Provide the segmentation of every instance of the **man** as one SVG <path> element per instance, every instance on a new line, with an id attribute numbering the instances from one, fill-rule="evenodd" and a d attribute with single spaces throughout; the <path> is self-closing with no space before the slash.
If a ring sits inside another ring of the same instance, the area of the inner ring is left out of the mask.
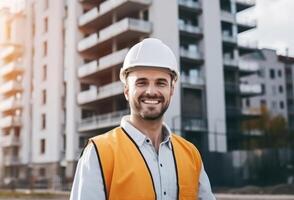
<path id="1" fill-rule="evenodd" d="M 148 38 L 133 46 L 126 55 L 119 77 L 124 84 L 124 96 L 129 103 L 131 112 L 130 116 L 123 117 L 120 126 L 104 134 L 91 138 L 78 163 L 70 199 L 75 200 L 121 199 L 138 200 L 164 199 L 168 200 L 183 199 L 193 199 L 216 200 L 211 191 L 209 180 L 203 166 L 200 154 L 196 148 L 190 143 L 179 136 L 172 134 L 169 128 L 163 121 L 163 116 L 169 105 L 179 75 L 176 58 L 170 48 L 157 39 Z"/>

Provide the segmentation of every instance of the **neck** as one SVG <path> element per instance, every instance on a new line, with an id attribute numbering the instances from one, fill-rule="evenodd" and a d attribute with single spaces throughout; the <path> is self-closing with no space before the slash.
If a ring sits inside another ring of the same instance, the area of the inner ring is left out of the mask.
<path id="1" fill-rule="evenodd" d="M 161 118 L 157 120 L 145 120 L 136 116 L 132 115 L 130 117 L 130 121 L 134 127 L 135 127 L 139 130 L 145 135 L 149 138 L 150 138 L 157 152 L 158 152 L 159 146 L 162 141 L 162 125 L 163 119 Z"/>

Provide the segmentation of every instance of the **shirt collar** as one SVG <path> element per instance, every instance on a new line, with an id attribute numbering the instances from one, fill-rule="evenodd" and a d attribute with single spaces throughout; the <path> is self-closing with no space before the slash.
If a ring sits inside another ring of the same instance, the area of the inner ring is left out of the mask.
<path id="1" fill-rule="evenodd" d="M 120 125 L 135 142 L 139 147 L 143 145 L 144 143 L 144 142 L 149 138 L 145 135 L 131 124 L 129 121 L 129 114 L 128 116 L 124 116 L 121 121 L 121 123 Z M 171 131 L 169 127 L 168 127 L 166 123 L 163 123 L 163 129 L 164 139 L 162 142 L 162 143 L 167 144 L 170 149 L 172 148 L 171 141 Z"/>

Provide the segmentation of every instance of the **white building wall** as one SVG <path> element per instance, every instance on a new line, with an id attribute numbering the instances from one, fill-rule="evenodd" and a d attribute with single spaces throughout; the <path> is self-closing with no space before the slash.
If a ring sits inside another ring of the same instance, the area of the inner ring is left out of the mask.
<path id="1" fill-rule="evenodd" d="M 62 108 L 63 80 L 63 58 L 64 54 L 63 49 L 63 33 L 64 1 L 49 1 L 48 8 L 46 10 L 45 1 L 36 1 L 35 19 L 36 21 L 35 53 L 34 74 L 34 87 L 33 110 L 33 119 L 35 123 L 33 125 L 33 163 L 57 162 L 60 160 L 62 143 L 62 130 L 61 126 L 63 115 Z M 46 143 L 45 151 L 44 155 L 40 153 L 40 147 L 41 139 L 45 139 Z M 41 131 L 42 113 L 46 114 L 46 128 Z M 43 65 L 47 65 L 47 81 L 42 81 L 43 69 Z M 46 105 L 42 105 L 42 90 L 46 89 L 47 95 Z M 45 24 L 44 20 L 48 16 L 48 33 L 45 32 Z M 47 56 L 44 55 L 44 41 L 47 41 Z"/>
<path id="2" fill-rule="evenodd" d="M 203 0 L 202 3 L 203 12 L 202 17 L 202 23 L 204 35 L 203 46 L 204 55 L 205 61 L 204 66 L 206 82 L 206 94 L 207 116 L 208 122 L 209 144 L 209 150 L 212 151 L 224 152 L 227 150 L 226 137 L 226 127 L 224 85 L 223 65 L 222 56 L 222 39 L 220 21 L 220 8 L 219 1 L 207 1 Z"/>

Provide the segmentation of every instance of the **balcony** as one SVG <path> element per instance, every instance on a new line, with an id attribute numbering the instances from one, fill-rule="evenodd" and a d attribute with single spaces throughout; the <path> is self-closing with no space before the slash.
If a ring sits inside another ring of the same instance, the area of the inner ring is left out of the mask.
<path id="1" fill-rule="evenodd" d="M 188 0 L 178 0 L 178 2 L 180 9 L 183 9 L 198 13 L 201 13 L 202 9 L 200 3 L 198 1 Z"/>
<path id="2" fill-rule="evenodd" d="M 224 54 L 223 57 L 223 62 L 224 66 L 229 67 L 236 67 L 237 69 L 238 65 L 238 60 L 234 58 L 229 54 Z"/>
<path id="3" fill-rule="evenodd" d="M 261 115 L 262 114 L 260 109 L 258 108 L 242 108 L 242 114 L 244 118 L 251 118 L 260 117 Z"/>
<path id="4" fill-rule="evenodd" d="M 100 4 L 103 0 L 80 0 L 78 1 L 82 4 L 84 8 L 89 9 L 90 9 L 95 6 Z"/>
<path id="5" fill-rule="evenodd" d="M 183 20 L 179 20 L 179 27 L 180 33 L 196 37 L 196 38 L 200 38 L 202 37 L 202 33 L 201 29 L 197 26 L 190 24 L 186 24 Z"/>
<path id="6" fill-rule="evenodd" d="M 121 42 L 129 42 L 145 36 L 151 33 L 151 23 L 143 20 L 134 19 L 130 18 L 126 18 L 109 26 L 104 29 L 103 28 L 100 32 L 91 34 L 91 35 L 81 40 L 78 44 L 78 50 L 83 57 L 90 59 L 95 59 L 98 55 L 105 54 L 105 48 L 111 46 L 111 40 L 114 39 Z"/>
<path id="7" fill-rule="evenodd" d="M 79 125 L 79 132 L 81 132 L 95 130 L 103 128 L 118 126 L 120 123 L 122 117 L 128 114 L 129 114 L 129 110 L 121 110 L 123 111 L 118 111 L 110 113 L 99 115 L 83 119 L 81 121 Z"/>
<path id="8" fill-rule="evenodd" d="M 206 121 L 202 118 L 185 117 L 184 117 L 182 121 L 182 124 L 183 130 L 188 131 L 206 131 L 207 129 Z"/>
<path id="9" fill-rule="evenodd" d="M 192 45 L 191 45 L 187 48 L 189 49 L 183 48 L 185 47 L 180 47 L 180 55 L 182 59 L 186 59 L 192 61 L 198 62 L 202 62 L 203 61 L 203 57 L 199 51 L 198 51 L 196 46 Z"/>
<path id="10" fill-rule="evenodd" d="M 182 87 L 186 88 L 197 89 L 201 89 L 203 88 L 205 84 L 204 82 L 204 78 L 200 76 L 194 76 L 182 74 L 180 79 L 182 86 Z"/>
<path id="11" fill-rule="evenodd" d="M 260 95 L 262 94 L 262 88 L 260 84 L 245 84 L 241 83 L 240 86 L 240 90 L 242 98 L 243 97 L 250 97 Z"/>
<path id="12" fill-rule="evenodd" d="M 230 34 L 229 31 L 223 31 L 222 34 L 222 38 L 223 42 L 224 42 L 231 45 L 235 46 L 237 43 L 237 37 Z"/>
<path id="13" fill-rule="evenodd" d="M 0 75 L 1 77 L 10 78 L 10 77 L 13 78 L 23 73 L 25 68 L 21 67 L 21 63 L 19 62 L 11 62 L 11 63 L 4 65 L 0 68 Z"/>
<path id="14" fill-rule="evenodd" d="M 255 20 L 251 20 L 245 19 L 239 18 L 241 19 L 237 19 L 237 25 L 238 33 L 240 33 L 250 30 L 254 28 L 256 28 L 257 24 L 257 21 Z"/>
<path id="15" fill-rule="evenodd" d="M 19 138 L 12 134 L 10 134 L 2 137 L 2 141 L 1 143 L 2 147 L 3 147 L 19 146 L 20 145 L 20 141 Z"/>
<path id="16" fill-rule="evenodd" d="M 20 46 L 16 45 L 10 45 L 8 46 L 3 48 L 0 52 L 0 60 L 5 59 L 11 60 L 16 58 L 20 56 L 22 53 L 22 48 Z"/>
<path id="17" fill-rule="evenodd" d="M 19 109 L 22 107 L 22 104 L 20 99 L 16 99 L 13 95 L 13 97 L 11 97 L 7 99 L 0 101 L 0 110 L 1 112 L 5 112 Z"/>
<path id="18" fill-rule="evenodd" d="M 123 93 L 123 91 L 124 87 L 122 82 L 121 81 L 117 81 L 117 82 L 110 83 L 110 84 L 99 87 L 93 86 L 91 86 L 89 90 L 80 92 L 78 96 L 78 102 L 80 105 L 89 103 L 110 97 L 116 96 Z"/>
<path id="19" fill-rule="evenodd" d="M 240 76 L 246 76 L 257 73 L 259 70 L 259 66 L 258 62 L 249 60 L 239 60 L 239 71 Z"/>
<path id="20" fill-rule="evenodd" d="M 221 10 L 221 21 L 222 21 L 234 24 L 236 22 L 236 18 L 234 14 L 231 12 L 225 10 Z"/>
<path id="21" fill-rule="evenodd" d="M 3 161 L 4 166 L 20 165 L 18 164 L 20 164 L 20 160 L 19 157 L 11 155 L 4 155 L 3 159 L 4 163 Z"/>
<path id="22" fill-rule="evenodd" d="M 22 87 L 21 83 L 17 81 L 13 80 L 11 81 L 9 81 L 5 83 L 1 86 L 0 87 L 0 94 L 2 94 L 9 95 L 14 94 L 18 92 L 21 92 L 23 90 Z"/>
<path id="23" fill-rule="evenodd" d="M 8 116 L 6 117 L 2 117 L 0 120 L 0 128 L 8 128 L 17 127 L 21 126 L 21 121 L 20 116 Z"/>
<path id="24" fill-rule="evenodd" d="M 112 23 L 112 17 L 114 12 L 118 19 L 121 19 L 125 17 L 130 13 L 134 13 L 144 9 L 148 7 L 152 2 L 152 0 L 108 0 L 100 4 L 99 8 L 95 7 L 90 10 L 79 17 L 78 23 L 81 30 L 87 33 L 90 33 L 105 27 L 110 24 Z"/>
<path id="25" fill-rule="evenodd" d="M 104 74 L 100 73 L 100 72 L 115 66 L 117 66 L 123 63 L 125 57 L 129 49 L 125 48 L 126 49 L 123 49 L 103 57 L 99 59 L 83 65 L 78 69 L 78 76 L 83 82 L 88 83 L 93 83 L 97 82 L 98 78 L 102 76 Z"/>
<path id="26" fill-rule="evenodd" d="M 255 6 L 256 2 L 255 0 L 235 0 L 236 4 L 237 12 L 240 12 L 244 10 L 252 7 Z"/>
<path id="27" fill-rule="evenodd" d="M 247 54 L 255 52 L 258 50 L 258 42 L 256 41 L 250 41 L 242 40 L 238 40 L 238 45 L 239 53 L 241 56 Z"/>

